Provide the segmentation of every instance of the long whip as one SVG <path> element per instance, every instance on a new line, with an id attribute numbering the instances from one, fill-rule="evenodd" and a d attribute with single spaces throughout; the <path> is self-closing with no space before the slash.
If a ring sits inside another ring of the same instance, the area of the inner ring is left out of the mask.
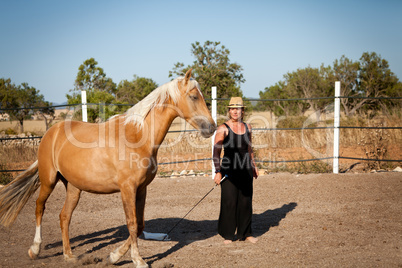
<path id="1" fill-rule="evenodd" d="M 218 184 L 214 184 L 216 185 L 204 195 L 189 211 L 173 226 L 168 232 L 165 236 L 163 240 L 165 240 L 169 237 L 168 236 L 172 231 L 188 214 L 198 205 L 215 189 Z M 220 183 L 222 183 L 228 176 L 226 175 L 221 179 Z"/>

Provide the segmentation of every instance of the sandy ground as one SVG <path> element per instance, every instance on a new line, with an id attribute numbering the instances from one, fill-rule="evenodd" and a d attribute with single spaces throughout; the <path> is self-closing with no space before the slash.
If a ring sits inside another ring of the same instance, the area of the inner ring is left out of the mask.
<path id="1" fill-rule="evenodd" d="M 151 267 L 402 267 L 402 173 L 384 172 L 372 174 L 329 174 L 295 175 L 286 173 L 265 175 L 255 181 L 253 205 L 253 232 L 259 240 L 257 244 L 237 241 L 226 246 L 216 230 L 219 211 L 220 190 L 217 186 L 170 234 L 172 241 L 161 241 L 139 240 L 140 254 Z M 34 212 L 36 194 L 30 199 L 13 226 L 9 228 L 0 227 L 0 267 L 106 267 L 106 258 L 128 235 L 119 194 L 105 195 L 82 194 L 80 203 L 74 213 L 70 230 L 70 236 L 74 254 L 80 258 L 75 264 L 67 264 L 63 258 L 58 216 L 64 201 L 65 192 L 63 185 L 59 184 L 48 201 L 43 224 L 43 243 L 39 260 L 30 260 L 26 252 L 32 243 L 35 229 Z M 182 178 L 156 178 L 149 187 L 146 210 L 146 232 L 168 232 L 213 186 L 211 179 L 204 177 L 186 177 Z M 115 265 L 119 267 L 133 267 L 128 253 Z"/>

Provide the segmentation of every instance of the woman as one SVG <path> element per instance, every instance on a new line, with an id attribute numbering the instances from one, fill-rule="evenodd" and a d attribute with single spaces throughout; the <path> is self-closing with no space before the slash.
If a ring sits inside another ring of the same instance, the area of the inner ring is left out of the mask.
<path id="1" fill-rule="evenodd" d="M 258 170 L 255 164 L 251 143 L 251 126 L 243 122 L 244 114 L 244 107 L 242 98 L 238 97 L 232 97 L 229 104 L 229 120 L 219 126 L 215 137 L 213 156 L 216 173 L 214 180 L 216 184 L 220 184 L 222 178 L 227 175 L 226 179 L 222 181 L 221 188 L 221 203 L 220 214 L 218 224 L 218 233 L 225 239 L 223 243 L 228 244 L 235 240 L 235 233 L 237 228 L 237 239 L 256 243 L 258 239 L 253 237 L 251 231 L 252 209 L 253 177 L 258 178 Z M 222 160 L 220 158 L 222 147 L 224 148 L 224 154 Z"/>

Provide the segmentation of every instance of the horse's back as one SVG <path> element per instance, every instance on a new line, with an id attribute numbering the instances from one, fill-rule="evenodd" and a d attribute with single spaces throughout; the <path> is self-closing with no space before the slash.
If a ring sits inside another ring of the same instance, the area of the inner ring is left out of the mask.
<path id="1" fill-rule="evenodd" d="M 117 180 L 119 163 L 117 162 L 118 152 L 116 146 L 109 146 L 111 142 L 108 135 L 109 131 L 109 123 L 115 124 L 115 122 L 109 122 L 98 124 L 94 124 L 75 121 L 66 121 L 56 124 L 48 130 L 41 141 L 38 153 L 38 159 L 42 170 L 53 169 L 78 188 L 90 192 L 105 193 L 109 193 L 118 191 Z"/>
<path id="2" fill-rule="evenodd" d="M 58 123 L 53 126 L 46 132 L 41 141 L 39 147 L 38 157 L 41 157 L 41 153 L 49 154 L 49 153 L 53 154 L 64 146 L 70 144 L 75 142 L 73 141 L 84 143 L 90 141 L 94 141 L 94 130 L 98 129 L 90 124 L 77 121 L 64 121 Z M 82 129 L 87 128 L 86 134 Z M 84 127 L 85 123 L 88 126 Z"/>

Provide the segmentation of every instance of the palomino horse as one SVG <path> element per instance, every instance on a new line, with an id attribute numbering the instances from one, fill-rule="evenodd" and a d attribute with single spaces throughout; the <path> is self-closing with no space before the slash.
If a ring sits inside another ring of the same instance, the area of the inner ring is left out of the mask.
<path id="1" fill-rule="evenodd" d="M 72 214 L 79 201 L 81 191 L 102 194 L 116 193 L 120 191 L 130 237 L 119 247 L 109 254 L 109 263 L 115 263 L 131 248 L 132 261 L 139 267 L 148 267 L 139 254 L 137 239 L 144 229 L 144 210 L 147 185 L 154 179 L 157 169 L 157 152 L 173 120 L 179 116 L 183 118 L 199 131 L 206 138 L 212 135 L 217 127 L 207 108 L 198 83 L 191 76 L 191 68 L 184 77 L 180 77 L 156 89 L 140 102 L 128 110 L 126 114 L 113 117 L 105 123 L 95 124 L 72 121 L 61 122 L 49 129 L 42 139 L 38 151 L 38 160 L 9 184 L 0 191 L 0 219 L 2 224 L 7 226 L 13 223 L 19 212 L 33 193 L 40 187 L 40 191 L 36 204 L 36 231 L 33 243 L 28 252 L 32 260 L 38 257 L 42 240 L 41 235 L 41 224 L 46 202 L 59 179 L 64 183 L 67 192 L 64 206 L 60 214 L 64 259 L 69 260 L 77 259 L 72 253 L 69 240 L 69 226 Z"/>

